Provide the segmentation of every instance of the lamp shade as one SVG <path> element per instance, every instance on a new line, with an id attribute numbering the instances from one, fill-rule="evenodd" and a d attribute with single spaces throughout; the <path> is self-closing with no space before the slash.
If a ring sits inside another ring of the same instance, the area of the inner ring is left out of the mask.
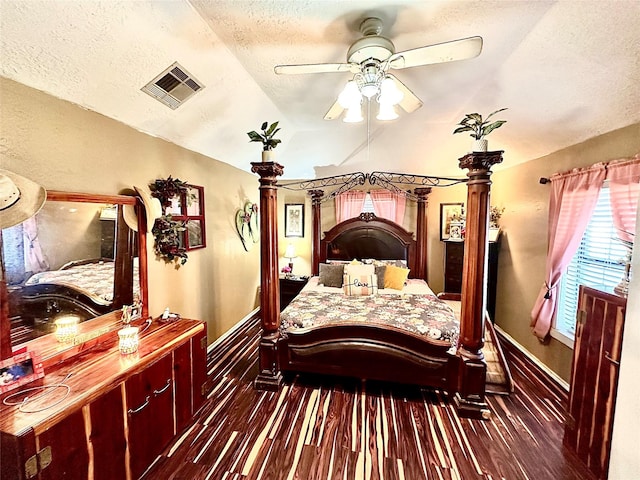
<path id="1" fill-rule="evenodd" d="M 378 115 L 375 117 L 379 120 L 384 121 L 397 119 L 399 116 L 395 110 L 394 106 L 390 104 L 380 103 Z"/>
<path id="2" fill-rule="evenodd" d="M 394 81 L 391 78 L 387 77 L 381 82 L 380 89 L 380 94 L 377 101 L 381 104 L 390 105 L 397 105 L 403 99 L 404 95 L 397 87 Z"/>
<path id="3" fill-rule="evenodd" d="M 363 120 L 362 111 L 359 105 L 348 108 L 346 112 L 344 118 L 343 116 L 343 121 L 347 123 L 355 123 L 359 122 Z"/>
<path id="4" fill-rule="evenodd" d="M 338 97 L 338 102 L 342 108 L 347 109 L 360 105 L 362 100 L 362 96 L 355 81 L 353 80 L 348 81 L 343 90 Z"/>
<path id="5" fill-rule="evenodd" d="M 297 257 L 297 256 L 294 245 L 290 243 L 287 247 L 285 252 L 284 257 L 287 258 L 291 259 Z"/>

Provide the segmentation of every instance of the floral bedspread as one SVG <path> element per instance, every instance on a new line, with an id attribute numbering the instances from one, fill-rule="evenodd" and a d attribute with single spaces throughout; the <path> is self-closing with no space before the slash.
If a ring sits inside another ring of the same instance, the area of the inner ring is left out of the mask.
<path id="1" fill-rule="evenodd" d="M 281 312 L 281 334 L 286 336 L 289 331 L 323 325 L 360 322 L 394 327 L 437 340 L 452 342 L 458 341 L 459 323 L 451 307 L 434 295 L 405 293 L 401 294 L 382 294 L 375 296 L 350 296 L 329 292 L 303 291 Z"/>
<path id="2" fill-rule="evenodd" d="M 99 305 L 108 305 L 113 300 L 115 262 L 101 262 L 89 263 L 75 266 L 65 269 L 42 272 L 35 274 L 26 281 L 24 285 L 49 284 L 56 284 L 66 286 L 80 291 L 88 296 Z M 135 293 L 139 292 L 138 272 L 136 264 L 134 267 L 134 285 Z"/>

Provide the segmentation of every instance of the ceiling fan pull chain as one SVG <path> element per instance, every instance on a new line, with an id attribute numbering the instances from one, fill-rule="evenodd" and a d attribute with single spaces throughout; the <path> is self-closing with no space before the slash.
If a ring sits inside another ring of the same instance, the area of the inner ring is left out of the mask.
<path id="1" fill-rule="evenodd" d="M 367 100 L 367 151 L 367 163 L 369 163 L 370 159 L 370 121 L 371 101 L 368 97 Z"/>

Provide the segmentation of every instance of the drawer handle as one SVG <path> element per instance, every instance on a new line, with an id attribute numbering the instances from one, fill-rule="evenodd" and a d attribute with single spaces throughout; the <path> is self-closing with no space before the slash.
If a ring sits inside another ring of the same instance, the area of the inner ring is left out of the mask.
<path id="1" fill-rule="evenodd" d="M 610 356 L 610 352 L 605 352 L 605 358 L 615 365 L 618 366 L 620 366 L 620 362 L 615 360 Z"/>
<path id="2" fill-rule="evenodd" d="M 167 379 L 166 385 L 161 389 L 159 390 L 154 390 L 153 392 L 155 396 L 157 396 L 161 394 L 167 390 L 171 384 L 171 379 Z"/>
<path id="3" fill-rule="evenodd" d="M 150 396 L 147 396 L 144 403 L 139 407 L 135 409 L 130 409 L 128 410 L 128 414 L 131 415 L 138 413 L 144 409 L 149 403 L 150 399 Z"/>

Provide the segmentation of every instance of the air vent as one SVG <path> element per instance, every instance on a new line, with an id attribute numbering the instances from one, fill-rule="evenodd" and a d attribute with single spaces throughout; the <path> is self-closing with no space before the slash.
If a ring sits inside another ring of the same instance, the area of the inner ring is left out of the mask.
<path id="1" fill-rule="evenodd" d="M 167 106 L 174 110 L 201 89 L 205 87 L 176 62 L 160 74 L 153 80 L 140 89 Z"/>

